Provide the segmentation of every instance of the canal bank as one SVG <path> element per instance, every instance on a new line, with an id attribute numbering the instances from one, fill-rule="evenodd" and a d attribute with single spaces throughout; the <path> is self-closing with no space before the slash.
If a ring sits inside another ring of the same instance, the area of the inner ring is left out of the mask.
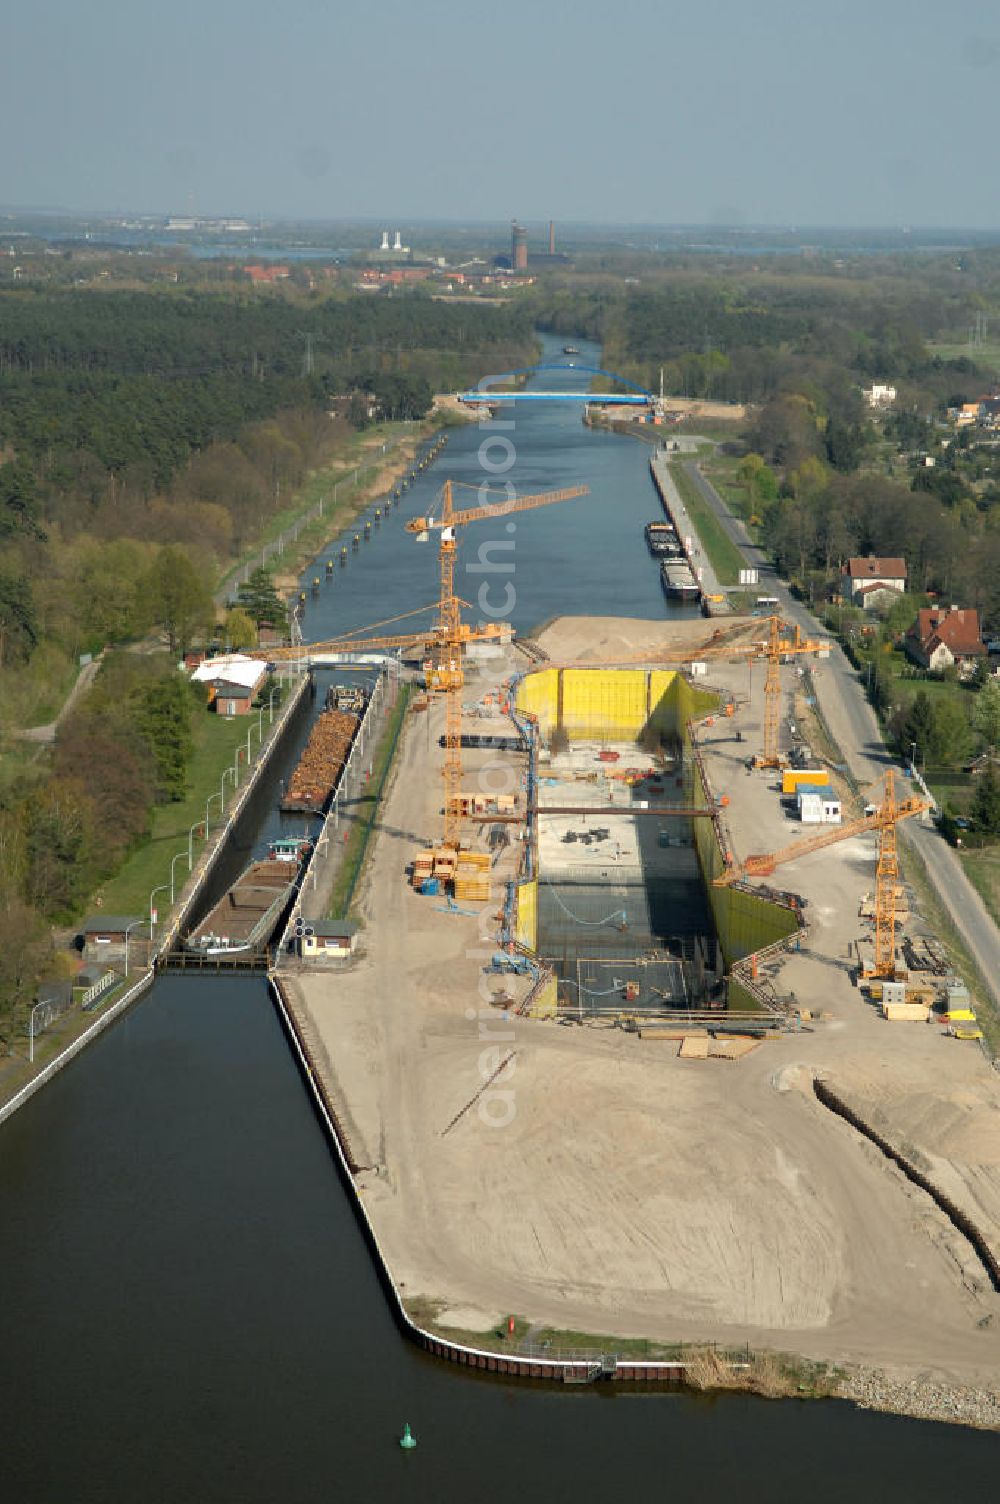
<path id="1" fill-rule="evenodd" d="M 621 1489 L 627 1467 L 633 1489 L 661 1490 L 666 1467 L 672 1498 L 691 1502 L 727 1496 L 841 1501 L 846 1493 L 861 1504 L 989 1495 L 995 1484 L 996 1437 L 866 1412 L 841 1402 L 781 1407 L 748 1397 L 629 1392 L 629 1386 L 518 1385 L 433 1360 L 401 1338 L 372 1261 L 264 979 L 163 976 L 147 996 L 2 1130 L 0 1252 L 7 1316 L 0 1356 L 0 1392 L 5 1418 L 5 1476 L 25 1504 L 211 1499 L 214 1504 L 312 1504 L 331 1476 L 344 1497 L 398 1500 L 508 1497 L 513 1466 L 528 1476 L 520 1490 L 538 1499 Z M 518 533 L 515 624 L 526 628 L 561 611 L 622 611 L 625 579 L 635 613 L 662 617 L 663 601 L 641 534 L 655 501 L 641 449 L 613 436 L 583 433 L 577 414 L 526 418 L 515 433 L 527 491 L 588 479 L 600 488 L 584 523 L 556 526 L 557 507 Z M 384 535 L 307 614 L 310 635 L 323 636 L 390 615 L 402 592 L 413 606 L 435 597 L 434 560 Z M 264 788 L 256 830 L 232 835 L 244 864 L 260 841 L 295 828 L 275 815 Z M 405 1002 L 435 957 L 404 956 L 388 978 Z M 602 1130 L 594 1117 L 535 1144 L 541 1157 L 565 1141 L 589 1147 Z M 504 1197 L 502 1133 L 480 1163 L 481 1177 Z M 480 435 L 472 426 L 455 466 L 476 481 Z M 405 1457 L 396 1443 L 404 1421 L 411 1423 L 419 1450 Z M 469 1208 L 452 1198 L 444 1225 L 470 1220 Z M 436 483 L 421 479 L 412 509 L 425 510 Z M 459 1066 L 476 1079 L 476 1042 Z M 470 573 L 461 593 L 474 600 L 481 581 Z M 690 1125 L 695 1144 L 705 1127 L 704 1113 Z M 761 1141 L 761 1154 L 774 1156 L 774 1137 Z"/>

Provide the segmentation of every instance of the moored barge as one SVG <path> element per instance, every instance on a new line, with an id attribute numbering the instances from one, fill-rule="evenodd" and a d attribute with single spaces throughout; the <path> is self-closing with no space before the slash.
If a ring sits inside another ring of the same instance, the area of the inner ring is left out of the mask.
<path id="1" fill-rule="evenodd" d="M 663 521 L 651 521 L 645 525 L 645 537 L 650 553 L 655 557 L 682 557 L 683 550 L 675 528 L 671 523 Z"/>
<path id="2" fill-rule="evenodd" d="M 208 914 L 184 940 L 184 949 L 209 957 L 220 958 L 243 956 L 262 950 L 270 940 L 286 905 L 297 885 L 301 868 L 301 855 L 292 858 L 286 851 L 278 851 L 273 848 L 287 843 L 272 843 L 272 852 L 267 859 L 252 862 Z"/>
<path id="3" fill-rule="evenodd" d="M 695 601 L 700 597 L 700 587 L 690 566 L 683 560 L 669 560 L 661 564 L 661 583 L 664 593 L 670 600 Z"/>
<path id="4" fill-rule="evenodd" d="M 341 775 L 360 722 L 358 714 L 338 709 L 325 710 L 318 718 L 298 765 L 293 773 L 280 804 L 281 811 L 321 815 L 325 813 Z"/>

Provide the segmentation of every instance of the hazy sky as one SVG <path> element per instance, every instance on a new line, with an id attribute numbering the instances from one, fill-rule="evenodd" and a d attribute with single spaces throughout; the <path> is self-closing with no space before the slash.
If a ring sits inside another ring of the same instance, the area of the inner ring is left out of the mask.
<path id="1" fill-rule="evenodd" d="M 315 217 L 534 219 L 676 222 L 999 226 L 993 162 L 1000 83 L 1000 4 L 908 0 L 504 0 L 496 6 L 429 0 L 23 0 L 5 7 L 0 58 L 0 202 L 5 205 Z"/>

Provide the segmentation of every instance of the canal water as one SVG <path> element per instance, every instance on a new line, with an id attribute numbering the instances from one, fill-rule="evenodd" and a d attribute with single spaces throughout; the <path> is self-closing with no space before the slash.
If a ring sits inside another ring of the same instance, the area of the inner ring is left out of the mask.
<path id="1" fill-rule="evenodd" d="M 145 999 L 0 1129 L 0 1409 L 4 1496 L 21 1504 L 308 1504 L 324 1500 L 492 1500 L 645 1495 L 680 1500 L 915 1501 L 992 1496 L 1000 1453 L 998 1437 L 860 1412 L 842 1403 L 804 1404 L 520 1386 L 471 1376 L 427 1358 L 399 1337 L 333 1159 L 261 979 L 164 976 Z M 515 625 L 526 626 L 559 610 L 655 614 L 663 610 L 654 564 L 631 534 L 654 509 L 640 445 L 584 431 L 572 409 L 530 413 L 516 428 L 520 491 L 590 478 L 594 497 L 522 518 L 535 543 L 517 559 Z M 434 562 L 408 565 L 387 529 L 306 614 L 310 637 L 394 613 L 390 584 L 434 597 Z M 448 463 L 420 482 L 430 497 L 444 475 L 475 464 L 478 431 L 455 437 Z M 556 514 L 588 506 L 592 533 L 557 529 Z M 407 1421 L 419 1446 L 405 1455 L 395 1443 Z M 261 808 L 250 847 L 275 816 Z M 273 776 L 286 776 L 296 751 L 290 745 Z"/>

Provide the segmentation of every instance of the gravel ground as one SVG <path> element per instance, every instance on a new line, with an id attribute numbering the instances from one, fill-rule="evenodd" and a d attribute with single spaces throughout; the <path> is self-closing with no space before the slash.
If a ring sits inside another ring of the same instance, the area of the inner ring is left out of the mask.
<path id="1" fill-rule="evenodd" d="M 918 1418 L 972 1426 L 984 1429 L 1000 1429 L 1000 1394 L 991 1390 L 944 1385 L 920 1379 L 894 1379 L 876 1370 L 858 1368 L 842 1380 L 838 1392 L 839 1397 L 852 1400 L 862 1408 L 898 1413 Z"/>

